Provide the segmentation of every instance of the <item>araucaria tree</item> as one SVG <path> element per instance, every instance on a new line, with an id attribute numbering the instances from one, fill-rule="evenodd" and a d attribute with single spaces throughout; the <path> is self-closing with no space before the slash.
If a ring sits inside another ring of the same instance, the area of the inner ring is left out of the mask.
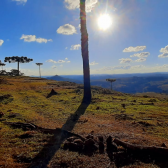
<path id="1" fill-rule="evenodd" d="M 2 66 L 2 70 L 3 70 L 3 66 L 7 65 L 5 64 L 0 61 L 0 66 Z"/>
<path id="2" fill-rule="evenodd" d="M 41 78 L 40 66 L 44 64 L 42 63 L 37 63 L 35 64 L 39 66 L 39 70 L 40 78 Z"/>
<path id="3" fill-rule="evenodd" d="M 112 83 L 116 81 L 116 79 L 106 79 L 106 81 L 111 82 L 111 91 L 112 89 Z"/>
<path id="4" fill-rule="evenodd" d="M 13 56 L 11 57 L 5 57 L 4 63 L 5 62 L 13 63 L 17 62 L 18 64 L 18 77 L 19 75 L 19 63 L 29 63 L 29 62 L 34 60 L 29 58 L 22 56 L 23 57 Z"/>
<path id="5" fill-rule="evenodd" d="M 84 83 L 84 96 L 83 101 L 86 102 L 90 102 L 91 100 L 91 91 L 90 80 L 90 76 L 89 59 L 88 42 L 88 36 L 86 24 L 86 19 L 85 2 L 87 0 L 80 0 L 80 15 L 81 31 L 81 47 L 83 62 L 83 67 Z"/>

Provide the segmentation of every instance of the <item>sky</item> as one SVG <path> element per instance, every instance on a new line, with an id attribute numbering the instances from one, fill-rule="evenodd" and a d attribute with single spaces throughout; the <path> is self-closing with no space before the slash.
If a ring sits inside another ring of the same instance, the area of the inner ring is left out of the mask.
<path id="1" fill-rule="evenodd" d="M 168 12 L 167 8 L 168 4 L 168 0 L 86 0 L 87 22 L 87 29 L 89 37 L 89 50 L 90 74 L 112 74 L 135 73 L 162 72 L 168 72 Z M 25 56 L 34 60 L 29 63 L 20 64 L 20 70 L 27 75 L 39 75 L 39 70 L 36 63 L 44 63 L 41 67 L 41 73 L 43 76 L 52 75 L 78 75 L 83 74 L 83 66 L 81 52 L 81 44 L 79 0 L 0 0 L 0 61 L 4 62 L 5 57 L 18 56 Z M 108 14 L 112 22 L 111 26 L 106 30 L 102 30 L 98 25 L 98 20 L 102 14 Z M 5 70 L 17 69 L 17 63 L 6 63 Z"/>

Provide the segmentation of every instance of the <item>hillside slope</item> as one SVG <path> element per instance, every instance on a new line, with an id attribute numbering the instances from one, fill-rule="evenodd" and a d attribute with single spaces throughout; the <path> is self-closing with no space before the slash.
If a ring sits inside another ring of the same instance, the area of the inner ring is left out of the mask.
<path id="1" fill-rule="evenodd" d="M 0 77 L 0 167 L 15 168 L 22 167 L 20 168 L 35 167 L 41 168 L 44 167 L 52 168 L 59 167 L 76 167 L 87 168 L 91 167 L 102 168 L 107 167 L 111 163 L 109 167 L 116 167 L 116 160 L 111 160 L 111 158 L 106 152 L 101 154 L 97 151 L 92 155 L 62 149 L 64 140 L 56 132 L 52 131 L 57 128 L 61 128 L 84 137 L 91 133 L 96 138 L 101 135 L 105 139 L 110 135 L 121 140 L 135 144 L 161 146 L 162 142 L 168 145 L 168 115 L 167 111 L 168 103 L 168 96 L 159 94 L 155 97 L 146 96 L 141 95 L 137 96 L 115 92 L 97 87 L 92 87 L 92 101 L 89 105 L 81 104 L 83 93 L 83 86 L 70 82 L 65 82 L 26 77 L 4 77 Z M 134 160 L 134 162 L 121 162 L 120 167 L 160 167 L 160 165 L 168 167 L 168 163 L 153 162 L 153 160 L 144 161 L 142 160 Z M 17 123 L 29 124 L 25 127 L 10 126 L 9 124 L 18 122 Z M 33 129 L 36 125 L 45 131 L 40 131 Z M 54 94 L 49 94 L 53 88 L 55 90 Z"/>

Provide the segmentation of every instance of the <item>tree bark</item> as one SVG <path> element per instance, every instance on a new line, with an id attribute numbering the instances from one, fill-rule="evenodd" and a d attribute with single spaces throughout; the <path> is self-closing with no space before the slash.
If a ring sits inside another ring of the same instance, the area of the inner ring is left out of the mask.
<path id="1" fill-rule="evenodd" d="M 18 62 L 18 77 L 19 75 L 19 60 Z"/>
<path id="2" fill-rule="evenodd" d="M 40 66 L 39 64 L 39 69 L 40 79 L 41 77 Z"/>
<path id="3" fill-rule="evenodd" d="M 89 59 L 88 42 L 88 35 L 86 25 L 86 19 L 85 4 L 85 0 L 80 0 L 80 13 L 81 29 L 81 47 L 83 62 L 83 66 L 84 82 L 84 96 L 83 101 L 88 102 L 92 101 L 91 100 L 91 91 L 90 80 L 90 76 Z"/>

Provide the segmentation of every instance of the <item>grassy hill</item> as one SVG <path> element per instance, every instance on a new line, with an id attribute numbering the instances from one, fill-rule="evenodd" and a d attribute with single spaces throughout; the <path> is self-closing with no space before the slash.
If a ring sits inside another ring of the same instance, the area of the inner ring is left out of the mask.
<path id="1" fill-rule="evenodd" d="M 92 102 L 88 105 L 82 103 L 83 89 L 82 85 L 69 82 L 65 82 L 29 77 L 4 77 L 0 77 L 0 167 L 15 168 L 26 168 L 33 164 L 36 167 L 46 167 L 50 168 L 61 167 L 90 167 L 103 168 L 108 166 L 110 162 L 110 158 L 106 153 L 100 154 L 97 150 L 92 156 L 62 149 L 64 140 L 59 138 L 55 132 L 49 130 L 60 128 L 75 133 L 84 137 L 92 133 L 95 139 L 101 135 L 105 139 L 110 135 L 114 138 L 118 138 L 121 140 L 135 144 L 161 146 L 162 142 L 168 145 L 168 96 L 160 94 L 140 94 L 136 96 L 108 90 L 97 87 L 92 87 Z M 159 167 L 163 166 L 168 167 L 168 163 L 159 163 L 151 161 L 150 162 L 136 161 L 125 164 L 119 167 Z M 21 123 L 30 124 L 26 127 L 20 127 L 9 125 L 9 123 Z M 116 167 L 115 161 L 111 161 L 111 167 Z M 57 92 L 54 94 L 49 94 L 53 88 Z M 32 129 L 36 126 L 44 129 Z"/>

